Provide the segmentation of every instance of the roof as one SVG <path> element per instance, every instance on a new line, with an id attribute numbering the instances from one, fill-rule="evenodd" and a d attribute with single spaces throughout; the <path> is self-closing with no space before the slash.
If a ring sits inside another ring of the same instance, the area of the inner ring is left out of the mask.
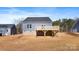
<path id="1" fill-rule="evenodd" d="M 52 22 L 52 20 L 48 17 L 28 17 L 22 22 L 29 21 L 48 21 Z"/>
<path id="2" fill-rule="evenodd" d="M 0 24 L 0 27 L 6 27 L 11 28 L 16 25 L 14 24 Z"/>

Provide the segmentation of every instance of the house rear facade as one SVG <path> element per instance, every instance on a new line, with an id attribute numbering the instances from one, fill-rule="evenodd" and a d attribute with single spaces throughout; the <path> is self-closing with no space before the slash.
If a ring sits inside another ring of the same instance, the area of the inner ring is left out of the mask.
<path id="1" fill-rule="evenodd" d="M 14 24 L 0 24 L 0 36 L 7 35 L 11 35 L 16 34 L 16 28 Z"/>
<path id="2" fill-rule="evenodd" d="M 22 33 L 25 34 L 29 35 L 29 34 L 32 35 L 36 35 L 36 31 L 39 30 L 44 30 L 42 29 L 46 30 L 44 29 L 52 27 L 52 20 L 48 17 L 27 17 L 22 23 Z M 27 33 L 28 33 L 28 34 L 27 34 Z"/>
<path id="3" fill-rule="evenodd" d="M 53 32 L 57 32 L 59 30 L 59 26 L 52 26 L 52 20 L 48 17 L 28 17 L 23 21 L 21 27 L 22 25 L 22 33 L 25 35 L 30 35 L 43 36 L 51 36 L 55 33 Z"/>

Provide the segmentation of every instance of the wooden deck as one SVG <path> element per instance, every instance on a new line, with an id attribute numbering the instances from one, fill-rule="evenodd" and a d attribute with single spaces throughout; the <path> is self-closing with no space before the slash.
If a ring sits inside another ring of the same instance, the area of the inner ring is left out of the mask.
<path id="1" fill-rule="evenodd" d="M 59 33 L 59 26 L 48 26 L 44 27 L 39 27 L 36 29 L 37 37 L 40 32 L 40 34 L 42 34 L 44 36 L 55 36 L 58 31 Z M 38 33 L 38 32 L 39 32 L 39 33 Z"/>

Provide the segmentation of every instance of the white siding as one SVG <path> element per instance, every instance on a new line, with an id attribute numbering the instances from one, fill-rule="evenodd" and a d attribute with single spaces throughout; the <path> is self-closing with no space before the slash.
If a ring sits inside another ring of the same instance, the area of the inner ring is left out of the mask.
<path id="1" fill-rule="evenodd" d="M 28 33 L 32 32 L 30 33 L 34 32 L 32 33 L 36 32 L 36 29 L 40 26 L 45 25 L 45 27 L 48 26 L 52 26 L 52 22 L 35 22 L 29 21 L 27 22 L 22 24 L 22 29 L 23 33 L 25 33 L 30 32 Z M 31 24 L 32 26 L 32 28 L 30 29 L 27 28 L 27 24 Z"/>

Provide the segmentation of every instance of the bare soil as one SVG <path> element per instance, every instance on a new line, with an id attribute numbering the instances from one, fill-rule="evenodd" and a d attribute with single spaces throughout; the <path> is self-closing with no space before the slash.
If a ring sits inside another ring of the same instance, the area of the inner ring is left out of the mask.
<path id="1" fill-rule="evenodd" d="M 1 36 L 0 39 L 0 50 L 3 51 L 75 51 L 79 50 L 79 36 L 74 35 L 67 33 L 63 32 L 65 33 L 57 33 L 56 36 L 53 37 L 49 36 L 33 36 L 18 34 L 19 35 L 5 36 Z"/>

